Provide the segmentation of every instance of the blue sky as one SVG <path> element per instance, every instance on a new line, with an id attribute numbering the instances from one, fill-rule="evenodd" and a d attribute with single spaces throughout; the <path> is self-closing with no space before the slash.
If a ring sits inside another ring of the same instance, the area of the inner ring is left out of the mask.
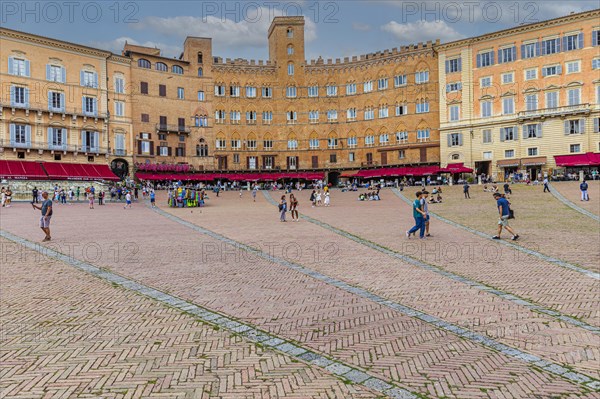
<path id="1" fill-rule="evenodd" d="M 213 37 L 213 55 L 232 58 L 268 59 L 267 32 L 272 17 L 276 15 L 304 15 L 307 21 L 306 32 L 306 59 L 314 59 L 321 55 L 325 59 L 357 55 L 438 38 L 445 42 L 582 11 L 598 8 L 598 0 L 565 1 L 493 1 L 489 0 L 439 1 L 425 0 L 419 1 L 387 0 L 319 1 L 298 0 L 294 1 L 135 1 L 5 1 L 0 3 L 0 24 L 5 27 L 101 48 L 120 53 L 125 41 L 161 48 L 165 57 L 179 55 L 185 36 Z"/>

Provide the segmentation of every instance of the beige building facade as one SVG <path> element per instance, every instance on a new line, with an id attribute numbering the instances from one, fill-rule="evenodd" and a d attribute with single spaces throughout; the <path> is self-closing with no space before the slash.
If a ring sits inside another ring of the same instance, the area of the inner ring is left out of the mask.
<path id="1" fill-rule="evenodd" d="M 445 44 L 438 47 L 440 79 L 439 92 L 440 104 L 441 166 L 460 162 L 474 169 L 476 173 L 490 175 L 499 181 L 518 174 L 534 178 L 559 172 L 554 156 L 600 153 L 599 119 L 600 115 L 600 50 L 598 46 L 600 31 L 600 10 L 595 10 Z"/>

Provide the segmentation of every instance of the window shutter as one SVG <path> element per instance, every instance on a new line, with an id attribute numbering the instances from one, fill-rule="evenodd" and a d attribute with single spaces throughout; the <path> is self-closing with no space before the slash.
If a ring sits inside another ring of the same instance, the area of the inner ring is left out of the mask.
<path id="1" fill-rule="evenodd" d="M 60 93 L 60 110 L 62 110 L 64 112 L 66 108 L 65 98 L 65 94 L 64 93 Z"/>
<path id="2" fill-rule="evenodd" d="M 55 110 L 53 109 L 52 98 L 52 92 L 49 91 L 48 94 L 48 106 L 49 110 Z"/>
<path id="3" fill-rule="evenodd" d="M 462 71 L 462 58 L 458 58 L 458 70 L 459 72 Z"/>
<path id="4" fill-rule="evenodd" d="M 522 128 L 522 135 L 523 139 L 527 139 L 528 138 L 527 133 L 528 130 L 527 125 L 523 125 Z M 518 135 L 518 132 L 517 133 Z"/>
<path id="5" fill-rule="evenodd" d="M 542 68 L 541 73 L 542 71 L 542 77 L 545 77 L 547 75 L 547 71 L 546 68 Z"/>
<path id="6" fill-rule="evenodd" d="M 512 50 L 512 61 L 516 61 L 517 53 L 516 46 L 513 46 L 511 52 Z"/>
<path id="7" fill-rule="evenodd" d="M 29 77 L 30 75 L 30 62 L 29 60 L 25 60 L 25 76 Z"/>
<path id="8" fill-rule="evenodd" d="M 452 134 L 448 134 L 447 139 L 447 145 L 448 147 L 452 147 Z"/>
<path id="9" fill-rule="evenodd" d="M 557 74 L 560 75 L 562 74 L 562 65 L 558 65 L 557 68 Z"/>
<path id="10" fill-rule="evenodd" d="M 15 86 L 11 86 L 10 89 L 10 102 L 11 106 L 14 106 L 15 104 L 15 98 L 16 90 Z"/>
<path id="11" fill-rule="evenodd" d="M 565 121 L 564 122 L 564 133 L 565 135 L 569 135 L 569 121 L 567 120 Z"/>
<path id="12" fill-rule="evenodd" d="M 541 52 L 541 56 L 546 55 L 546 44 L 545 46 L 546 41 L 542 41 Z"/>
<path id="13" fill-rule="evenodd" d="M 459 91 L 462 90 L 462 82 L 459 82 L 458 85 L 458 89 Z"/>
<path id="14" fill-rule="evenodd" d="M 449 60 L 446 60 L 445 63 L 445 72 L 448 73 L 449 73 L 450 68 L 450 64 Z"/>
<path id="15" fill-rule="evenodd" d="M 515 126 L 513 129 L 513 138 L 516 142 L 519 138 L 519 131 L 518 126 Z"/>
<path id="16" fill-rule="evenodd" d="M 8 60 L 8 73 L 10 74 L 14 74 L 14 69 L 13 71 L 14 66 L 14 62 L 12 57 L 9 57 Z"/>
<path id="17" fill-rule="evenodd" d="M 86 97 L 84 97 L 86 96 L 82 97 L 82 111 L 85 115 L 86 113 Z"/>
<path id="18" fill-rule="evenodd" d="M 84 71 L 82 71 L 84 70 L 80 71 L 80 85 L 83 86 L 84 84 Z"/>
<path id="19" fill-rule="evenodd" d="M 523 43 L 521 46 L 521 59 L 525 59 L 525 46 Z"/>
<path id="20" fill-rule="evenodd" d="M 598 31 L 593 31 L 592 34 L 592 45 L 594 46 L 598 46 Z M 10 63 L 10 58 L 9 61 Z"/>
<path id="21" fill-rule="evenodd" d="M 446 92 L 450 92 L 450 86 L 448 83 L 446 86 Z"/>
<path id="22" fill-rule="evenodd" d="M 61 68 L 61 83 L 66 83 L 66 68 L 62 67 Z"/>
<path id="23" fill-rule="evenodd" d="M 500 141 L 503 142 L 506 140 L 505 132 L 504 128 L 500 128 Z"/>
<path id="24" fill-rule="evenodd" d="M 46 64 L 46 80 L 51 80 L 51 66 L 50 64 Z"/>
<path id="25" fill-rule="evenodd" d="M 29 107 L 29 88 L 25 88 L 24 91 L 24 95 L 25 107 Z"/>
<path id="26" fill-rule="evenodd" d="M 93 100 L 93 115 L 95 116 L 99 115 L 98 114 L 97 100 L 95 97 Z"/>
<path id="27" fill-rule="evenodd" d="M 168 151 L 168 156 L 172 156 L 172 147 L 167 147 Z"/>
<path id="28" fill-rule="evenodd" d="M 60 145 L 64 147 L 66 147 L 67 141 L 67 129 L 63 128 L 61 130 L 61 141 Z"/>
<path id="29" fill-rule="evenodd" d="M 25 128 L 25 134 L 26 144 L 27 146 L 31 146 L 31 127 L 30 125 L 26 125 Z"/>
<path id="30" fill-rule="evenodd" d="M 86 133 L 85 131 L 81 131 L 81 141 L 82 151 L 86 152 L 87 142 L 86 137 Z"/>
<path id="31" fill-rule="evenodd" d="M 559 38 L 555 39 L 556 46 L 556 50 L 557 52 L 561 52 L 561 42 Z M 565 47 L 563 49 L 567 47 L 565 45 Z"/>
<path id="32" fill-rule="evenodd" d="M 578 38 L 578 49 L 580 49 L 584 48 L 584 37 L 583 33 L 579 33 Z"/>
<path id="33" fill-rule="evenodd" d="M 150 153 L 150 155 L 154 155 L 154 147 L 151 142 L 149 147 Z"/>
<path id="34" fill-rule="evenodd" d="M 535 45 L 535 54 L 536 56 L 540 56 L 540 42 L 536 42 Z"/>
<path id="35" fill-rule="evenodd" d="M 502 58 L 502 51 L 500 48 L 498 51 L 498 63 L 500 64 L 504 62 Z"/>
<path id="36" fill-rule="evenodd" d="M 580 119 L 579 122 L 579 133 L 581 134 L 585 134 L 585 119 Z"/>
<path id="37" fill-rule="evenodd" d="M 495 65 L 494 54 L 493 50 L 492 52 L 491 50 L 490 55 L 491 60 L 490 63 L 491 65 Z"/>
<path id="38" fill-rule="evenodd" d="M 16 138 L 16 125 L 14 124 L 10 124 L 10 141 L 11 145 L 14 145 Z"/>
<path id="39" fill-rule="evenodd" d="M 141 155 L 142 153 L 142 142 L 140 139 L 138 142 L 138 155 Z"/>
<path id="40" fill-rule="evenodd" d="M 47 141 L 49 146 L 52 147 L 53 143 L 53 129 L 50 127 L 48 127 L 47 130 Z"/>
<path id="41" fill-rule="evenodd" d="M 481 67 L 481 56 L 482 55 L 478 54 L 476 56 L 476 65 L 478 68 Z"/>
<path id="42" fill-rule="evenodd" d="M 99 74 L 95 73 L 93 75 L 93 86 L 94 88 L 98 88 L 98 75 Z"/>
<path id="43" fill-rule="evenodd" d="M 600 133 L 600 117 L 596 117 L 598 118 L 594 118 L 594 132 L 596 133 Z"/>
<path id="44" fill-rule="evenodd" d="M 542 123 L 538 123 L 537 126 L 537 137 L 540 138 L 542 137 Z"/>
<path id="45" fill-rule="evenodd" d="M 100 133 L 98 132 L 94 132 L 93 136 L 94 138 L 94 147 L 97 152 L 99 149 L 99 143 Z"/>
<path id="46" fill-rule="evenodd" d="M 460 133 L 458 135 L 458 145 L 461 146 L 463 145 L 463 135 L 464 134 Z"/>
<path id="47" fill-rule="evenodd" d="M 567 36 L 565 36 L 561 39 L 563 39 L 562 42 L 563 47 L 561 47 L 565 50 L 563 51 L 567 51 L 568 50 L 567 43 Z M 558 48 L 557 49 L 558 51 Z"/>

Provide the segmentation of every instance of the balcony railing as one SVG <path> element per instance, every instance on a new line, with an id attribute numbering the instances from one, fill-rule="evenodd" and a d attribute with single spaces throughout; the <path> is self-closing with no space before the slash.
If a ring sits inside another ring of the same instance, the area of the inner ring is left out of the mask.
<path id="1" fill-rule="evenodd" d="M 177 125 L 166 124 L 162 124 L 158 123 L 160 124 L 156 124 L 156 129 L 158 132 L 175 133 L 181 133 L 190 134 L 191 130 L 189 127 L 185 126 Z"/>
<path id="2" fill-rule="evenodd" d="M 546 117 L 550 117 L 568 115 L 583 114 L 587 114 L 591 112 L 590 106 L 590 103 L 582 104 L 567 106 L 524 111 L 518 112 L 518 119 L 532 119 Z"/>
<path id="3" fill-rule="evenodd" d="M 0 103 L 0 107 L 7 108 L 22 109 L 29 112 L 36 112 L 58 114 L 85 117 L 87 118 L 104 119 L 108 118 L 108 113 L 97 112 L 93 113 L 87 113 L 82 110 L 75 107 L 71 108 L 64 107 L 63 109 L 49 108 L 47 103 L 12 104 L 3 102 Z"/>
<path id="4" fill-rule="evenodd" d="M 35 141 L 24 143 L 8 140 L 0 139 L 0 146 L 4 148 L 12 148 L 36 150 L 40 150 L 64 152 L 77 152 L 97 154 L 105 154 L 109 152 L 107 148 L 98 146 L 92 147 L 93 146 L 70 145 L 54 145 L 44 141 Z M 123 150 L 123 155 L 125 155 L 125 151 Z"/>

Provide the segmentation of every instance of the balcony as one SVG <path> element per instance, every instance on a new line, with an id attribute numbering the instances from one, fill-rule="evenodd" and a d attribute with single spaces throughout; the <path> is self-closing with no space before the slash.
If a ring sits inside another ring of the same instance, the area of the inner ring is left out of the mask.
<path id="1" fill-rule="evenodd" d="M 0 108 L 4 108 L 11 109 L 13 113 L 17 110 L 24 110 L 27 114 L 30 112 L 34 112 L 40 115 L 47 113 L 51 115 L 61 115 L 65 116 L 67 115 L 71 116 L 74 120 L 78 117 L 97 119 L 108 119 L 109 115 L 108 113 L 98 112 L 89 113 L 75 107 L 71 108 L 64 107 L 62 108 L 49 108 L 47 103 L 12 104 L 9 103 L 0 103 Z"/>
<path id="2" fill-rule="evenodd" d="M 95 154 L 106 154 L 109 152 L 107 148 L 103 147 L 93 146 L 69 145 L 54 145 L 44 141 L 34 141 L 26 143 L 15 142 L 10 140 L 6 140 L 0 139 L 0 147 L 8 148 L 46 151 L 65 152 L 75 152 Z M 125 150 L 121 150 L 124 156 L 125 154 Z"/>
<path id="3" fill-rule="evenodd" d="M 190 127 L 185 126 L 166 124 L 162 124 L 158 123 L 160 124 L 156 124 L 156 131 L 159 132 L 174 133 L 179 134 L 184 133 L 189 135 L 191 131 Z"/>
<path id="4" fill-rule="evenodd" d="M 522 111 L 518 113 L 518 120 L 531 120 L 540 118 L 542 119 L 548 117 L 560 117 L 583 114 L 589 114 L 591 111 L 589 102 L 585 104 L 582 104 L 552 108 L 539 109 L 535 110 L 527 111 Z"/>

